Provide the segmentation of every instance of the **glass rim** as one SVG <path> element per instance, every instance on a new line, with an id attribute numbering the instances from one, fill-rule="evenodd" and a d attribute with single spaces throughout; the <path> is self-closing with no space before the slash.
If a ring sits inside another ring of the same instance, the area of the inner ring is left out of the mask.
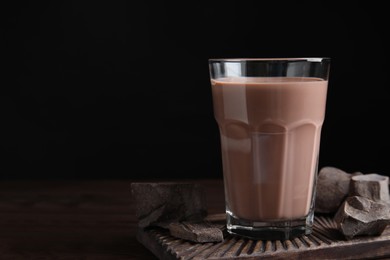
<path id="1" fill-rule="evenodd" d="M 330 61 L 330 57 L 287 57 L 285 58 L 211 58 L 207 60 L 211 63 L 214 62 L 243 62 L 250 61 L 269 62 L 273 61 L 280 62 L 286 61 L 284 62 L 297 61 L 317 62 Z"/>

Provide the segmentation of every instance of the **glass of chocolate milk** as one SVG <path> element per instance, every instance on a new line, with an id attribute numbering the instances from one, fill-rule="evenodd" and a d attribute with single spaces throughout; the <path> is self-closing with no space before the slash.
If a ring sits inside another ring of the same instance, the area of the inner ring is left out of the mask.
<path id="1" fill-rule="evenodd" d="M 329 58 L 257 58 L 253 59 L 210 59 L 209 64 L 213 101 L 214 115 L 219 127 L 220 135 L 226 206 L 227 228 L 230 233 L 256 239 L 290 239 L 297 236 L 311 233 L 314 216 L 314 202 L 322 124 L 324 122 L 330 62 Z"/>

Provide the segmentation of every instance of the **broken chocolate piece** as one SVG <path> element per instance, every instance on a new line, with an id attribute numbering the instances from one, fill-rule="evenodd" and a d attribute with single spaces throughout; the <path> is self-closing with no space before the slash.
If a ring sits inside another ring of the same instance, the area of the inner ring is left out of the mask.
<path id="1" fill-rule="evenodd" d="M 212 223 L 219 223 L 217 222 L 221 223 L 221 222 L 225 223 L 226 221 L 226 213 L 218 213 L 214 214 L 210 214 L 206 216 L 204 220 Z"/>
<path id="2" fill-rule="evenodd" d="M 350 189 L 350 196 L 359 196 L 367 198 L 375 201 L 379 201 L 390 202 L 389 191 L 389 177 L 373 173 L 371 174 L 367 174 L 358 176 L 354 176 L 351 178 Z"/>
<path id="3" fill-rule="evenodd" d="M 350 174 L 340 169 L 333 167 L 328 166 L 321 169 L 318 174 L 316 190 L 315 212 L 322 213 L 335 213 L 346 197 L 349 192 L 350 181 L 352 176 L 362 174 L 359 172 L 352 174 Z"/>
<path id="4" fill-rule="evenodd" d="M 199 184 L 187 183 L 162 183 L 132 183 L 131 188 L 132 194 L 134 198 L 136 207 L 136 215 L 138 219 L 138 225 L 143 228 L 150 226 L 159 226 L 167 229 L 170 222 L 191 221 L 201 221 L 207 214 L 207 209 L 205 201 L 204 190 Z"/>
<path id="5" fill-rule="evenodd" d="M 342 232 L 347 239 L 351 239 L 356 236 L 365 235 L 380 235 L 390 223 L 390 208 L 388 204 L 381 202 L 371 200 L 363 197 L 355 196 L 348 197 L 339 209 L 334 218 L 339 230 Z"/>
<path id="6" fill-rule="evenodd" d="M 223 233 L 221 228 L 216 225 L 211 224 L 206 222 L 193 223 L 185 222 L 180 223 L 170 223 L 169 228 L 170 234 L 175 237 L 199 243 L 215 242 L 219 242 L 223 241 Z"/>

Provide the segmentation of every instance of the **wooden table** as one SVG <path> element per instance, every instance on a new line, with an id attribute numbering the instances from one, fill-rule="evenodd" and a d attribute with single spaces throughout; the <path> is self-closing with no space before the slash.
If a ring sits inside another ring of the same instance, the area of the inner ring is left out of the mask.
<path id="1" fill-rule="evenodd" d="M 91 259 L 95 260 L 106 259 L 156 259 L 152 253 L 136 240 L 136 221 L 130 189 L 130 185 L 134 180 L 84 180 L 82 181 L 0 181 L 0 259 Z M 208 194 L 208 203 L 211 213 L 223 212 L 224 208 L 223 187 L 221 180 L 189 180 L 204 185 Z"/>
<path id="2" fill-rule="evenodd" d="M 94 260 L 111 259 L 157 259 L 154 255 L 136 239 L 137 222 L 135 215 L 134 203 L 131 197 L 130 184 L 140 180 L 85 180 L 81 181 L 0 181 L 0 260 L 15 259 L 88 259 Z M 336 243 L 331 252 L 325 247 L 311 254 L 317 255 L 326 251 L 336 255 L 342 253 L 347 256 L 351 252 L 362 252 L 368 256 L 389 254 L 390 239 L 372 245 L 364 241 L 355 247 L 351 245 L 343 247 Z M 207 194 L 208 209 L 210 214 L 220 213 L 224 211 L 224 197 L 222 180 L 185 180 L 189 182 L 198 183 L 204 186 Z M 236 240 L 238 246 L 240 241 L 247 246 L 254 245 L 254 251 L 262 241 L 255 244 L 247 241 Z M 147 180 L 150 182 L 167 180 Z M 168 242 L 161 238 L 162 243 Z M 154 238 L 150 238 L 152 244 Z"/>

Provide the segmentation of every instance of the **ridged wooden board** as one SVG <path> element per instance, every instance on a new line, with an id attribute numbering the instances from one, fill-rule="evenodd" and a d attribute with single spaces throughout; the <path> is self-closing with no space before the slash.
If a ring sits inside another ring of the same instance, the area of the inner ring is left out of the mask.
<path id="1" fill-rule="evenodd" d="M 337 229 L 335 224 L 331 218 L 324 216 L 319 216 L 315 218 L 314 230 L 312 234 L 289 240 L 281 241 L 251 240 L 231 235 L 227 235 L 223 242 L 217 243 L 195 243 L 172 237 L 167 230 L 161 229 L 138 230 L 137 239 L 141 243 L 160 259 L 180 259 L 184 260 L 191 259 L 278 259 L 356 259 L 381 258 L 390 257 L 390 228 L 386 229 L 381 236 L 357 237 L 351 240 L 346 240 Z"/>

